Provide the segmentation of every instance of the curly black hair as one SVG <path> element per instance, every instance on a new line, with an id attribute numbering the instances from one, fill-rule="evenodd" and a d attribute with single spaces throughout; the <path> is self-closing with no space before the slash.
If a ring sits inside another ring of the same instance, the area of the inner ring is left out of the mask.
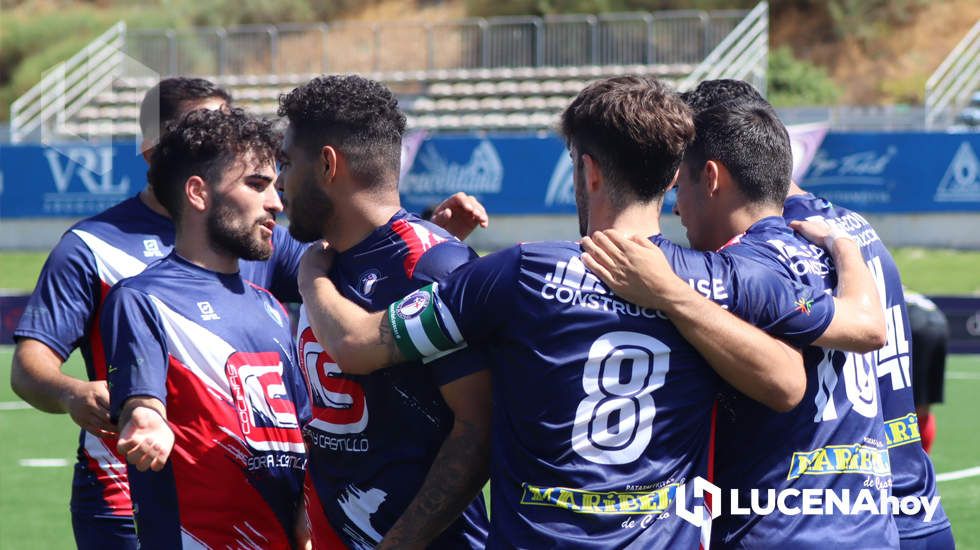
<path id="1" fill-rule="evenodd" d="M 581 91 L 562 114 L 559 130 L 569 147 L 574 146 L 579 156 L 589 154 L 596 162 L 609 184 L 610 196 L 617 206 L 624 206 L 626 200 L 635 199 L 646 202 L 660 198 L 671 183 L 683 156 L 684 151 L 694 138 L 694 127 L 690 110 L 668 85 L 652 77 L 631 75 L 614 77 L 594 82 Z"/>
<path id="2" fill-rule="evenodd" d="M 146 92 L 140 107 L 139 122 L 143 137 L 155 142 L 164 129 L 175 121 L 186 109 L 188 103 L 215 98 L 220 99 L 227 103 L 231 103 L 232 98 L 229 93 L 212 82 L 201 78 L 179 77 L 171 77 L 162 80 Z"/>
<path id="3" fill-rule="evenodd" d="M 316 78 L 286 94 L 279 95 L 278 116 L 287 118 L 297 143 L 308 151 L 317 152 L 326 144 L 335 147 L 346 159 L 352 175 L 366 185 L 397 183 L 400 164 L 402 138 L 405 132 L 406 120 L 393 93 L 381 83 L 356 75 L 331 75 Z"/>
<path id="4" fill-rule="evenodd" d="M 281 135 L 274 130 L 271 122 L 259 119 L 245 113 L 242 109 L 235 108 L 226 111 L 201 109 L 193 111 L 169 126 L 152 152 L 148 180 L 157 198 L 176 220 L 180 217 L 184 193 L 184 184 L 190 176 L 197 175 L 213 186 L 219 183 L 223 174 L 236 160 L 246 154 L 252 154 L 259 163 L 274 162 L 281 140 Z"/>
<path id="5" fill-rule="evenodd" d="M 722 104 L 737 103 L 744 101 L 768 104 L 761 94 L 750 84 L 742 80 L 730 79 L 715 79 L 703 81 L 694 89 L 681 94 L 681 99 L 693 110 L 695 114 L 705 110 Z"/>

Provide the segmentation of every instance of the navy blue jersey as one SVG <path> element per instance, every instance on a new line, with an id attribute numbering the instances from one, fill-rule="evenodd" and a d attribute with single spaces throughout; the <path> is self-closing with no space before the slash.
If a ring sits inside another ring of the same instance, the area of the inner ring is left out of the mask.
<path id="1" fill-rule="evenodd" d="M 673 501 L 678 487 L 710 474 L 713 404 L 723 383 L 662 312 L 627 303 L 610 293 L 582 263 L 578 244 L 568 242 L 527 243 L 485 257 L 459 268 L 443 281 L 409 295 L 388 309 L 394 337 L 406 356 L 430 356 L 461 345 L 480 348 L 492 358 L 494 398 L 491 476 L 492 520 L 489 548 L 544 548 L 559 545 L 581 548 L 694 548 L 707 543 L 707 533 L 674 514 Z M 744 271 L 727 259 L 682 249 L 657 236 L 653 240 L 661 247 L 678 274 L 698 290 L 725 306 L 773 313 L 769 323 L 781 325 L 803 345 L 820 335 L 832 316 L 833 306 L 809 289 L 771 280 L 757 264 L 745 262 Z M 801 297 L 816 303 L 810 315 L 801 314 L 795 304 Z M 682 504 L 689 510 L 700 502 L 689 489 Z"/>
<path id="2" fill-rule="evenodd" d="M 366 376 L 344 375 L 316 340 L 302 310 L 298 334 L 299 358 L 310 392 L 313 414 L 304 427 L 311 454 L 310 477 L 324 516 L 313 510 L 309 511 L 315 537 L 329 529 L 319 523 L 325 520 L 350 548 L 373 548 L 400 516 L 417 493 L 441 445 L 452 427 L 454 416 L 442 398 L 439 386 L 486 367 L 475 353 L 459 354 L 427 365 L 417 362 L 375 372 Z M 337 255 L 329 276 L 343 294 L 368 310 L 379 310 L 406 293 L 438 279 L 476 256 L 470 248 L 434 225 L 401 211 L 351 249 Z M 438 548 L 482 548 L 486 540 L 487 520 L 482 496 L 431 545 Z"/>
<path id="3" fill-rule="evenodd" d="M 41 341 L 65 359 L 77 348 L 81 350 L 89 380 L 106 380 L 106 364 L 98 324 L 99 312 L 108 289 L 120 280 L 140 273 L 145 267 L 169 254 L 174 245 L 174 227 L 171 220 L 152 211 L 137 197 L 133 197 L 97 215 L 78 222 L 65 233 L 46 261 L 29 302 L 14 334 L 15 338 L 31 338 Z M 127 516 L 132 514 L 124 461 L 115 452 L 115 438 L 100 438 L 81 430 L 74 476 L 71 504 L 74 513 Z M 273 291 L 281 301 L 299 301 L 296 277 L 299 260 L 305 247 L 291 238 L 286 230 L 277 226 L 273 233 L 274 256 L 267 262 L 241 262 L 241 272 L 244 278 Z"/>
<path id="4" fill-rule="evenodd" d="M 892 479 L 874 369 L 874 354 L 845 353 L 811 346 L 803 350 L 808 385 L 800 406 L 780 415 L 737 392 L 731 392 L 723 399 L 718 424 L 717 482 L 720 487 L 739 490 L 747 507 L 750 489 L 816 489 L 856 495 L 863 490 L 880 503 L 882 489 L 888 494 Z M 897 545 L 897 533 L 891 515 L 871 514 L 785 515 L 777 511 L 768 515 L 725 515 L 715 524 L 714 539 L 724 547 L 759 548 L 776 539 L 793 548 L 822 548 L 828 540 L 846 541 L 862 548 L 889 548 Z M 727 245 L 720 254 L 754 260 L 776 273 L 781 272 L 817 289 L 830 292 L 837 283 L 829 256 L 823 249 L 799 238 L 779 216 L 761 219 Z M 804 310 L 811 306 L 804 302 L 799 305 Z M 755 322 L 752 314 L 745 319 Z"/>
<path id="5" fill-rule="evenodd" d="M 876 366 L 881 407 L 885 424 L 885 433 L 892 469 L 894 495 L 900 498 L 913 496 L 931 498 L 937 495 L 933 465 L 922 447 L 914 405 L 910 367 L 910 353 L 911 333 L 901 280 L 897 267 L 891 255 L 867 220 L 855 212 L 833 204 L 826 200 L 808 193 L 787 197 L 783 215 L 786 220 L 803 220 L 816 216 L 849 233 L 859 245 L 863 256 L 876 280 L 880 297 L 883 303 L 887 328 L 887 344 L 871 356 Z M 901 537 L 917 537 L 942 530 L 950 525 L 941 504 L 929 522 L 925 521 L 924 512 L 916 515 L 898 515 L 896 519 Z"/>
<path id="6" fill-rule="evenodd" d="M 140 274 L 119 282 L 107 295 L 100 322 L 108 365 L 111 416 L 115 422 L 127 398 L 139 396 L 154 397 L 164 403 L 176 441 L 165 469 L 159 472 L 139 472 L 131 465 L 128 472 L 141 548 L 211 547 L 291 548 L 306 465 L 306 455 L 298 418 L 309 416 L 307 394 L 296 364 L 287 312 L 267 291 L 234 274 L 221 274 L 198 267 L 173 253 Z"/>

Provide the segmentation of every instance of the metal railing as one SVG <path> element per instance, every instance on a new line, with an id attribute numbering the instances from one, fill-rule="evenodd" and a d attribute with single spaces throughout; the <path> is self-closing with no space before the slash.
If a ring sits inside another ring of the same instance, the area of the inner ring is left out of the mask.
<path id="1" fill-rule="evenodd" d="M 36 131 L 41 130 L 41 141 L 45 141 L 45 132 L 50 129 L 57 135 L 66 121 L 94 97 L 111 86 L 113 79 L 121 74 L 124 57 L 122 51 L 125 42 L 126 30 L 125 22 L 118 22 L 76 54 L 66 61 L 58 64 L 33 87 L 11 105 L 11 141 L 15 143 L 22 141 Z"/>
<path id="2" fill-rule="evenodd" d="M 126 35 L 126 54 L 160 75 L 267 75 L 358 72 L 381 72 L 511 67 L 560 67 L 584 65 L 699 64 L 748 13 L 734 10 L 712 11 L 683 10 L 648 13 L 625 13 L 531 17 L 474 18 L 438 23 L 415 22 L 300 24 L 178 30 L 132 30 Z"/>
<path id="3" fill-rule="evenodd" d="M 966 105 L 971 95 L 980 85 L 980 20 L 978 20 L 927 81 L 925 92 L 925 126 L 930 129 L 947 126 L 953 124 L 957 115 Z"/>
<path id="4" fill-rule="evenodd" d="M 768 20 L 769 14 L 767 2 L 761 2 L 746 15 L 717 45 L 679 85 L 679 89 L 683 91 L 691 89 L 703 80 L 724 78 L 741 79 L 750 82 L 765 96 L 766 90 L 766 79 L 768 60 Z"/>

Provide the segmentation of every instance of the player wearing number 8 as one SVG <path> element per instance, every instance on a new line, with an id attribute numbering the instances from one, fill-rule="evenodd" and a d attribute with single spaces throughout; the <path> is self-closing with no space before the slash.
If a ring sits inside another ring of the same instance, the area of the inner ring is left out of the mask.
<path id="1" fill-rule="evenodd" d="M 719 303 L 737 310 L 763 310 L 759 323 L 781 326 L 795 345 L 802 346 L 822 335 L 834 312 L 830 297 L 748 266 L 741 272 L 722 262 L 691 268 L 674 246 L 655 260 L 694 280 L 690 285 L 667 268 L 663 309 L 641 307 L 614 295 L 583 265 L 581 247 L 572 241 L 521 244 L 464 265 L 446 278 L 391 305 L 386 315 L 367 313 L 343 298 L 324 275 L 301 266 L 300 287 L 306 304 L 317 303 L 318 318 L 310 320 L 319 339 L 337 355 L 339 365 L 356 373 L 407 358 L 436 355 L 464 345 L 481 349 L 492 358 L 494 402 L 491 478 L 493 496 L 489 548 L 540 548 L 560 545 L 579 548 L 695 548 L 708 543 L 710 521 L 691 524 L 674 514 L 675 489 L 698 476 L 709 478 L 714 397 L 722 385 L 718 373 L 745 393 L 782 412 L 797 405 L 805 382 L 799 353 L 735 317 L 691 288 L 706 288 Z M 659 234 L 659 209 L 693 134 L 690 112 L 663 83 L 644 77 L 619 77 L 594 83 L 580 93 L 563 115 L 562 129 L 573 158 L 576 195 L 582 234 L 609 228 L 666 243 Z M 687 510 L 700 503 L 686 490 Z M 805 313 L 795 306 L 798 298 L 810 304 Z"/>

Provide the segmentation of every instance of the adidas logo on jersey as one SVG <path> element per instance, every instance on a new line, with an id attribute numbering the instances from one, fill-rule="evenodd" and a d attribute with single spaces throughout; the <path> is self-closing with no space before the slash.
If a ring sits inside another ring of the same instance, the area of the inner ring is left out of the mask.
<path id="1" fill-rule="evenodd" d="M 203 321 L 220 320 L 219 315 L 215 311 L 212 305 L 206 301 L 198 302 L 197 305 L 201 313 L 201 318 Z"/>

